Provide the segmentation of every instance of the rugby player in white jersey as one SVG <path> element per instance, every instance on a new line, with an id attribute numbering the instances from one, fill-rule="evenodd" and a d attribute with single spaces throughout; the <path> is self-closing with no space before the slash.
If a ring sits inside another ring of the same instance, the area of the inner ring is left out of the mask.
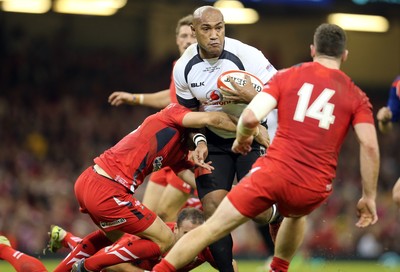
<path id="1" fill-rule="evenodd" d="M 225 25 L 223 16 L 220 10 L 211 6 L 203 6 L 194 11 L 192 29 L 196 36 L 197 42 L 188 47 L 174 67 L 173 74 L 178 102 L 188 108 L 198 111 L 223 111 L 232 115 L 239 117 L 243 109 L 257 93 L 238 93 L 223 97 L 217 86 L 217 78 L 224 72 L 230 70 L 244 70 L 258 77 L 265 85 L 277 71 L 260 50 L 234 39 L 225 37 Z M 215 171 L 204 171 L 200 166 L 196 172 L 196 181 L 199 197 L 202 202 L 204 213 L 207 218 L 211 216 L 223 198 L 230 190 L 235 179 L 239 180 L 246 175 L 257 158 L 265 153 L 265 147 L 256 142 L 253 143 L 252 150 L 245 156 L 233 153 L 231 149 L 236 133 L 228 133 L 224 131 L 212 128 L 206 128 L 201 134 L 194 133 L 193 140 L 196 145 L 196 149 L 193 153 L 193 159 L 198 165 L 212 161 Z M 232 262 L 232 239 L 230 235 L 209 246 L 220 271 L 227 272 L 233 271 Z M 270 218 L 264 218 L 265 222 L 269 222 Z M 262 131 L 267 138 L 267 131 Z"/>

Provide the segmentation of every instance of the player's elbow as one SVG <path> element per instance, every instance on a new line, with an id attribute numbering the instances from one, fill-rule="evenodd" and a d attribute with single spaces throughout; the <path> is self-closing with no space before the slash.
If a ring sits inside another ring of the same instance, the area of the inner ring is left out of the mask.
<path id="1" fill-rule="evenodd" d="M 366 154 L 371 157 L 379 160 L 379 148 L 378 143 L 374 141 L 369 141 L 371 142 L 366 142 L 362 144 L 362 147 L 365 153 Z"/>
<path id="2" fill-rule="evenodd" d="M 256 117 L 253 111 L 248 109 L 245 109 L 241 117 L 242 121 L 242 125 L 246 127 L 250 127 L 253 128 L 259 125 L 259 121 Z"/>

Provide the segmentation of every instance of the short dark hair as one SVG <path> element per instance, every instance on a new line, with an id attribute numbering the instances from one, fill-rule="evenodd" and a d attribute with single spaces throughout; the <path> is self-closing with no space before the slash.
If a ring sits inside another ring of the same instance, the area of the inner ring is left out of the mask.
<path id="1" fill-rule="evenodd" d="M 205 221 L 203 212 L 200 210 L 196 208 L 183 208 L 178 215 L 177 222 L 177 227 L 179 228 L 182 224 L 183 221 L 188 220 L 193 224 L 200 225 Z"/>
<path id="2" fill-rule="evenodd" d="M 178 22 L 177 24 L 176 31 L 176 35 L 178 35 L 181 27 L 186 25 L 188 26 L 192 25 L 193 19 L 193 15 L 190 14 L 186 16 L 181 18 Z"/>
<path id="3" fill-rule="evenodd" d="M 325 55 L 334 57 L 338 58 L 342 56 L 342 55 L 346 49 L 346 34 L 344 30 L 340 27 L 334 24 L 323 23 L 316 30 L 314 34 L 314 45 L 316 48 L 317 55 Z"/>

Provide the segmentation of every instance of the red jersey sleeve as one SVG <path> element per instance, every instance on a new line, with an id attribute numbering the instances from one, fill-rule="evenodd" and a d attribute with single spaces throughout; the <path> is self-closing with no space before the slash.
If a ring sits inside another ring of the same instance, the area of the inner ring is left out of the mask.
<path id="1" fill-rule="evenodd" d="M 177 125 L 182 127 L 182 121 L 184 117 L 187 113 L 191 112 L 191 110 L 177 103 L 171 103 L 171 104 L 161 111 L 160 112 L 163 118 L 167 120 L 172 125 Z"/>
<path id="2" fill-rule="evenodd" d="M 354 98 L 354 117 L 352 121 L 353 126 L 358 123 L 367 123 L 374 124 L 374 119 L 373 115 L 372 106 L 370 102 L 368 97 L 366 95 L 361 89 L 356 86 L 354 86 L 354 91 L 356 98 L 355 100 Z"/>
<path id="3" fill-rule="evenodd" d="M 278 101 L 279 101 L 280 94 L 279 89 L 279 80 L 283 73 L 287 71 L 287 69 L 282 69 L 284 70 L 279 70 L 266 85 L 265 85 L 263 90 L 262 91 L 267 93 L 271 95 Z"/>
<path id="4" fill-rule="evenodd" d="M 184 117 L 187 113 L 191 112 L 191 110 L 179 104 L 175 103 L 172 103 L 166 107 L 162 112 L 164 118 L 168 119 L 171 124 L 176 124 L 180 126 L 182 126 L 182 121 Z M 185 169 L 189 169 L 193 167 L 194 167 L 194 163 L 188 160 L 188 156 L 182 157 L 181 161 L 169 167 L 177 174 L 181 171 Z"/>

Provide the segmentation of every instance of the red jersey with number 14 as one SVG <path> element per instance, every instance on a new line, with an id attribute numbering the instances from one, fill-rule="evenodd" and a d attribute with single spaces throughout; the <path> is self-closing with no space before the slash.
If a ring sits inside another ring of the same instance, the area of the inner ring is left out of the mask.
<path id="1" fill-rule="evenodd" d="M 178 104 L 170 104 L 163 110 L 146 118 L 141 126 L 126 136 L 114 146 L 93 160 L 97 164 L 116 181 L 124 186 L 133 192 L 143 181 L 147 175 L 166 166 L 170 166 L 173 171 L 177 173 L 192 166 L 191 162 L 187 161 L 187 149 L 184 135 L 185 129 L 182 125 L 183 118 L 190 110 Z"/>
<path id="2" fill-rule="evenodd" d="M 278 102 L 278 129 L 273 142 L 269 148 L 266 157 L 261 159 L 261 163 L 275 162 L 283 168 L 282 174 L 291 182 L 314 191 L 331 191 L 331 183 L 335 176 L 339 151 L 349 128 L 358 123 L 374 123 L 372 107 L 366 94 L 352 82 L 346 74 L 337 69 L 330 69 L 316 62 L 307 62 L 282 71 L 275 75 L 272 80 L 265 87 L 263 91 L 273 96 Z"/>

